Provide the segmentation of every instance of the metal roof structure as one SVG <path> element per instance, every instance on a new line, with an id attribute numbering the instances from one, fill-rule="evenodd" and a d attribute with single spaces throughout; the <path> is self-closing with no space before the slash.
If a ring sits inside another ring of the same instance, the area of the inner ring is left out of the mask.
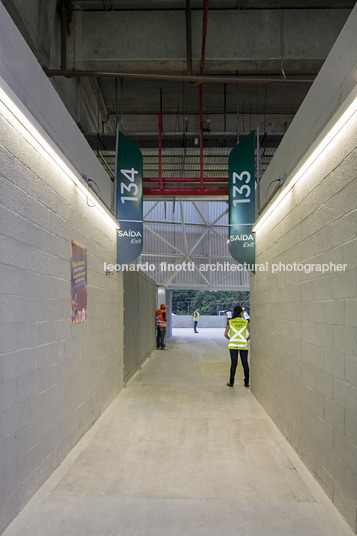
<path id="1" fill-rule="evenodd" d="M 250 276 L 245 272 L 227 273 L 175 270 L 171 272 L 160 269 L 160 262 L 205 264 L 231 262 L 227 244 L 228 233 L 227 204 L 228 154 L 236 143 L 258 127 L 256 156 L 257 162 L 256 176 L 259 181 L 268 166 L 355 4 L 353 0 L 182 0 L 39 0 L 30 10 L 22 0 L 2 0 L 6 7 L 107 173 L 109 182 L 115 175 L 115 134 L 118 126 L 141 150 L 143 155 L 145 234 L 142 262 L 154 261 L 158 267 L 152 275 L 159 284 L 171 288 L 248 288 Z"/>
<path id="2" fill-rule="evenodd" d="M 167 132 L 162 135 L 162 145 L 161 156 L 159 152 L 157 131 L 149 133 L 130 133 L 129 137 L 140 149 L 143 155 L 144 191 L 147 199 L 152 195 L 151 190 L 159 187 L 159 176 L 161 172 L 163 185 L 172 187 L 199 184 L 200 180 L 200 163 L 199 132 Z M 238 137 L 236 132 L 211 132 L 205 131 L 203 135 L 203 176 L 205 184 L 221 186 L 227 186 L 229 151 L 249 132 L 243 133 Z M 85 137 L 110 176 L 114 178 L 115 170 L 115 134 L 89 134 Z M 264 133 L 260 135 L 259 159 L 260 168 L 257 172 L 257 176 L 261 176 L 269 164 L 284 134 L 280 132 Z"/>
<path id="3" fill-rule="evenodd" d="M 230 255 L 228 248 L 228 202 L 201 201 L 144 201 L 144 248 L 138 263 L 148 263 L 147 272 L 159 285 L 171 289 L 177 288 L 219 290 L 249 290 L 249 273 L 234 261 Z"/>
<path id="4" fill-rule="evenodd" d="M 146 199 L 194 195 L 220 198 L 227 195 L 227 157 L 230 149 L 252 130 L 259 128 L 259 179 L 264 172 L 307 93 L 354 4 L 352 0 L 224 0 L 78 0 L 61 0 L 57 3 L 61 13 L 60 66 L 56 55 L 44 70 L 53 81 L 109 176 L 114 176 L 114 136 L 117 126 L 142 150 L 144 158 L 144 194 Z M 5 0 L 11 5 L 15 0 Z"/>

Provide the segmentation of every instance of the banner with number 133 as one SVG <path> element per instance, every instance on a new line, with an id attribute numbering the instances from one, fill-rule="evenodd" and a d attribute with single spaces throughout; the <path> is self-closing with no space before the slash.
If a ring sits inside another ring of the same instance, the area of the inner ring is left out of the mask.
<path id="1" fill-rule="evenodd" d="M 242 264 L 247 263 L 253 267 L 249 270 L 254 272 L 255 254 L 255 237 L 252 231 L 255 220 L 255 131 L 252 131 L 246 138 L 232 149 L 229 155 L 229 249 L 230 253 L 235 260 Z"/>

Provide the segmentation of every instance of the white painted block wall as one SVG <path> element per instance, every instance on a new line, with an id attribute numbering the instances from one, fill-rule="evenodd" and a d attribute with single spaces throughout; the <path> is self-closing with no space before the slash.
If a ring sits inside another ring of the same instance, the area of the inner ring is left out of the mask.
<path id="1" fill-rule="evenodd" d="M 267 222 L 257 232 L 256 263 L 326 263 L 347 264 L 346 271 L 322 273 L 316 272 L 257 272 L 251 279 L 251 300 L 252 330 L 251 347 L 252 389 L 254 394 L 274 420 L 312 472 L 328 495 L 356 531 L 357 483 L 357 125 L 357 112 L 354 119 L 338 141 L 333 141 L 324 156 L 293 189 Z M 332 52 L 301 108 L 296 122 L 292 123 L 284 143 L 294 142 L 287 149 L 295 165 L 306 149 L 306 137 L 312 144 L 319 132 L 315 130 L 313 139 L 309 125 L 320 123 L 320 131 L 326 123 L 321 118 L 332 117 L 349 92 L 355 89 L 357 77 L 357 39 L 356 34 L 357 12 L 355 8 Z M 285 171 L 287 164 L 287 152 L 282 145 L 274 157 L 272 169 L 267 172 L 266 181 Z"/>
<path id="2" fill-rule="evenodd" d="M 106 222 L 95 208 L 90 208 L 75 186 L 51 165 L 31 146 L 5 117 L 0 114 L 0 342 L 0 533 L 17 514 L 119 392 L 123 384 L 123 282 L 121 274 L 106 278 L 103 268 L 104 262 L 116 262 L 116 229 Z M 61 104 L 57 95 L 0 4 L 2 27 L 0 73 L 25 105 L 30 104 L 31 111 L 55 142 L 62 140 L 59 144 L 73 164 L 80 163 L 79 172 L 87 166 L 94 174 L 99 165 L 73 121 Z M 72 326 L 70 322 L 70 242 L 72 238 L 88 248 L 88 323 Z"/>
<path id="3" fill-rule="evenodd" d="M 272 417 L 352 526 L 355 526 L 357 500 L 357 359 L 356 355 L 357 319 L 357 295 L 356 291 L 357 269 L 357 212 L 356 208 L 357 190 L 357 150 L 346 143 L 349 153 L 338 147 L 342 161 L 325 175 L 325 169 L 317 170 L 303 183 L 295 188 L 281 213 L 264 226 L 258 233 L 256 263 L 263 263 L 347 263 L 347 271 L 326 274 L 294 272 L 267 273 L 257 272 L 251 279 L 252 340 L 251 344 L 252 384 L 253 393 Z M 357 121 L 350 140 L 357 146 Z"/>

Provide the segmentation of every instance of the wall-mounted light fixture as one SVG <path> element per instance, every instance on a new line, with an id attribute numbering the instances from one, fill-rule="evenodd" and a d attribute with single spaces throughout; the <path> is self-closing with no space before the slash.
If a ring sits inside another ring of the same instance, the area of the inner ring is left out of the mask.
<path id="1" fill-rule="evenodd" d="M 46 160 L 64 176 L 76 185 L 80 193 L 86 200 L 91 202 L 91 206 L 95 208 L 102 216 L 109 223 L 116 229 L 120 228 L 114 217 L 99 199 L 92 192 L 88 191 L 88 186 L 82 182 L 80 174 L 76 174 L 65 161 L 65 158 L 59 148 L 54 148 L 45 138 L 46 134 L 41 132 L 41 127 L 36 125 L 36 121 L 27 110 L 23 112 L 20 107 L 15 102 L 16 98 L 4 80 L 0 76 L 0 111 L 14 127 Z"/>
<path id="2" fill-rule="evenodd" d="M 253 228 L 253 232 L 257 232 L 268 220 L 273 213 L 277 210 L 279 206 L 296 184 L 316 161 L 325 155 L 330 143 L 337 137 L 342 135 L 354 117 L 357 111 L 357 86 L 326 127 L 321 135 L 322 140 L 317 139 L 317 146 L 313 149 L 311 154 L 301 163 L 294 169 L 290 176 L 284 182 L 285 185 L 280 189 L 275 200 L 266 209 L 258 219 Z"/>

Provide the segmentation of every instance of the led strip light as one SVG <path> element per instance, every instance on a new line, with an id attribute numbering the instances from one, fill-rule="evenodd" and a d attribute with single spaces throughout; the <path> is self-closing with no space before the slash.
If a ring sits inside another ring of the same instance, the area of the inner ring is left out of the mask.
<path id="1" fill-rule="evenodd" d="M 311 154 L 301 166 L 296 171 L 294 170 L 289 181 L 277 197 L 257 221 L 253 228 L 253 232 L 257 232 L 265 224 L 272 214 L 278 207 L 297 183 L 304 175 L 313 164 L 326 150 L 334 138 L 339 135 L 347 128 L 348 124 L 353 118 L 357 111 L 357 97 L 354 97 L 351 103 L 338 119 L 337 119 Z"/>
<path id="2" fill-rule="evenodd" d="M 94 206 L 107 222 L 111 224 L 115 229 L 119 229 L 119 225 L 110 212 L 102 204 L 99 199 L 94 196 L 86 187 L 83 183 L 80 177 L 75 174 L 65 162 L 60 153 L 53 149 L 44 137 L 34 125 L 26 116 L 9 96 L 7 92 L 0 86 L 0 109 L 4 116 L 8 118 L 11 123 L 22 136 L 55 168 L 60 171 L 77 186 L 78 190 L 82 196 Z M 3 81 L 1 78 L 1 85 L 6 86 Z"/>

